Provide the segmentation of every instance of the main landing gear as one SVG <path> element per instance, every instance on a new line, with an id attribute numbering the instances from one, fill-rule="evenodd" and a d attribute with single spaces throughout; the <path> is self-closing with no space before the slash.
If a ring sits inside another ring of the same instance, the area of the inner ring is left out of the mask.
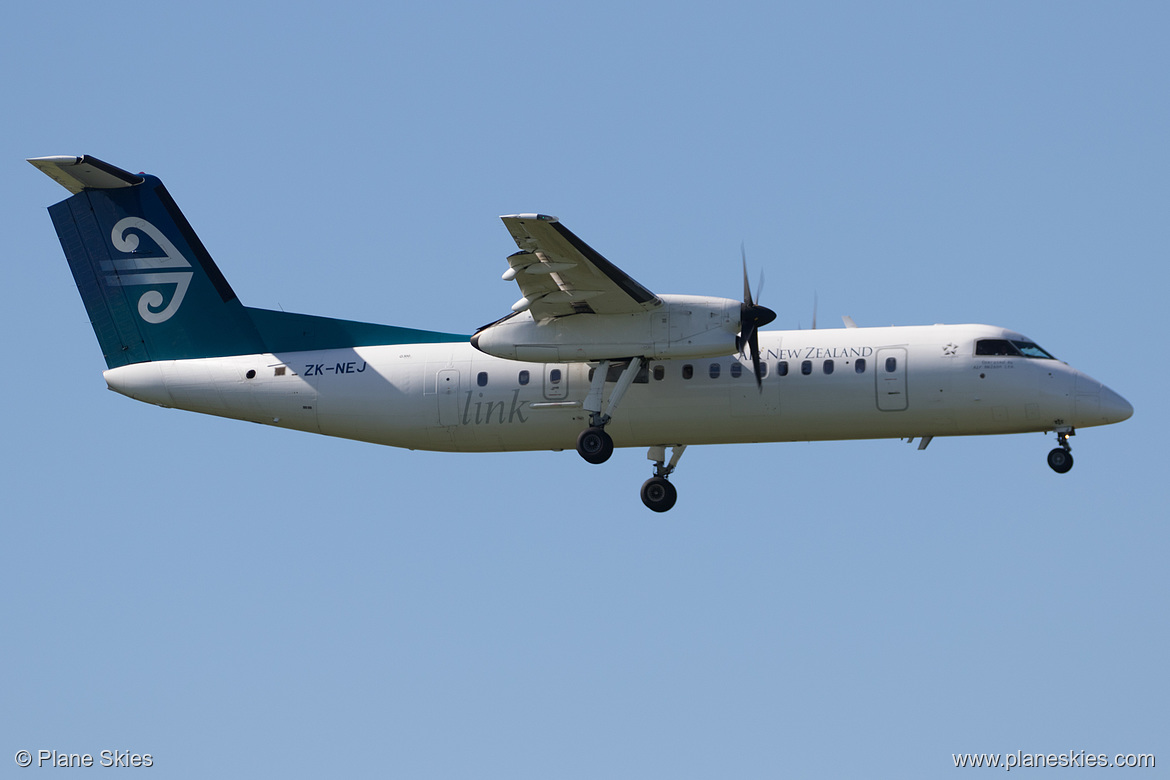
<path id="1" fill-rule="evenodd" d="M 588 462 L 594 464 L 601 464 L 608 460 L 612 454 L 614 447 L 613 439 L 601 426 L 594 426 L 582 431 L 577 439 L 576 448 L 581 457 Z"/>
<path id="2" fill-rule="evenodd" d="M 1056 431 L 1059 446 L 1050 451 L 1047 457 L 1048 465 L 1056 472 L 1062 474 L 1067 473 L 1073 466 L 1073 457 L 1071 453 L 1071 447 L 1068 441 L 1069 436 L 1075 433 L 1072 429 L 1065 429 Z"/>
<path id="3" fill-rule="evenodd" d="M 591 464 L 601 464 L 608 460 L 614 449 L 613 440 L 605 430 L 605 426 L 611 419 L 625 393 L 643 365 L 643 359 L 636 357 L 630 360 L 618 379 L 610 397 L 604 414 L 602 414 L 602 397 L 611 362 L 605 361 L 595 368 L 589 391 L 583 404 L 583 409 L 590 414 L 590 427 L 580 433 L 575 447 L 582 458 Z"/>
<path id="4" fill-rule="evenodd" d="M 606 432 L 605 427 L 612 418 L 622 398 L 645 363 L 644 358 L 634 357 L 629 360 L 619 376 L 602 414 L 602 402 L 604 391 L 612 361 L 603 361 L 594 369 L 589 391 L 583 403 L 583 409 L 589 413 L 589 426 L 579 434 L 576 444 L 577 451 L 584 460 L 592 464 L 605 463 L 612 455 L 614 448 L 612 437 Z M 677 489 L 668 481 L 687 445 L 673 445 L 670 461 L 666 460 L 666 445 L 650 447 L 647 457 L 655 463 L 653 476 L 644 483 L 641 489 L 641 497 L 644 504 L 655 512 L 666 512 L 674 506 L 677 500 Z"/>
<path id="5" fill-rule="evenodd" d="M 668 464 L 665 459 L 665 446 L 650 447 L 647 458 L 655 462 L 654 475 L 644 483 L 641 489 L 641 497 L 644 504 L 650 509 L 656 512 L 665 512 L 673 507 L 677 499 L 677 491 L 673 484 L 668 481 L 668 477 L 675 469 L 687 445 L 677 445 L 672 447 L 672 455 Z"/>

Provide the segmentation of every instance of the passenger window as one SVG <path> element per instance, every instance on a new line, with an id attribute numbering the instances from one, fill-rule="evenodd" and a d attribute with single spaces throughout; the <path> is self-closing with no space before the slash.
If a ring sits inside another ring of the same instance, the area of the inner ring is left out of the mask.
<path id="1" fill-rule="evenodd" d="M 866 361 L 864 358 L 860 358 L 855 361 L 855 369 L 856 373 L 860 374 L 865 373 L 866 369 Z"/>
<path id="2" fill-rule="evenodd" d="M 829 375 L 833 373 L 835 367 L 834 360 L 828 359 L 823 362 L 823 370 L 824 374 Z"/>
<path id="3" fill-rule="evenodd" d="M 711 363 L 709 367 L 709 375 L 711 379 L 718 379 L 720 375 L 721 368 L 719 363 Z"/>
<path id="4" fill-rule="evenodd" d="M 888 373 L 894 373 L 897 369 L 897 359 L 894 357 L 888 357 L 885 361 L 885 371 Z"/>
<path id="5" fill-rule="evenodd" d="M 804 375 L 810 375 L 812 372 L 812 362 L 809 360 L 804 360 L 801 364 L 801 373 Z"/>
<path id="6" fill-rule="evenodd" d="M 776 372 L 778 376 L 787 376 L 789 368 L 787 361 L 779 361 L 777 365 L 777 372 Z"/>
<path id="7" fill-rule="evenodd" d="M 488 381 L 488 376 L 487 372 L 479 372 L 477 375 L 477 386 L 483 387 L 487 385 Z"/>
<path id="8" fill-rule="evenodd" d="M 689 364 L 684 364 L 682 368 L 682 377 L 684 380 L 688 380 L 692 378 L 694 372 L 693 365 Z"/>
<path id="9" fill-rule="evenodd" d="M 562 377 L 562 373 L 561 369 L 555 368 L 550 370 L 549 375 L 549 379 L 550 383 L 559 383 Z"/>
<path id="10" fill-rule="evenodd" d="M 763 378 L 768 375 L 768 363 L 761 360 L 760 367 L 760 377 Z"/>
<path id="11" fill-rule="evenodd" d="M 522 370 L 519 372 L 518 381 L 521 386 L 529 384 L 530 378 L 530 372 L 527 370 Z"/>
<path id="12" fill-rule="evenodd" d="M 660 381 L 664 379 L 665 371 L 663 365 L 660 364 L 653 367 L 653 376 L 656 381 Z"/>
<path id="13" fill-rule="evenodd" d="M 732 378 L 737 378 L 741 377 L 743 369 L 743 365 L 737 361 L 731 364 L 730 369 L 730 374 Z"/>

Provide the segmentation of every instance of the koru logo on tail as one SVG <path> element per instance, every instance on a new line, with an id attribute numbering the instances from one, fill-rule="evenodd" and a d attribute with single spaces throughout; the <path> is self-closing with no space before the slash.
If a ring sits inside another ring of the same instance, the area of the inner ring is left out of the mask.
<path id="1" fill-rule="evenodd" d="M 127 217 L 120 220 L 112 227 L 111 240 L 115 249 L 129 255 L 137 255 L 140 239 L 135 230 L 150 238 L 165 255 L 160 257 L 132 257 L 100 262 L 109 286 L 175 285 L 174 291 L 169 302 L 164 306 L 165 296 L 158 290 L 148 290 L 138 299 L 137 310 L 144 321 L 153 324 L 165 322 L 177 312 L 189 287 L 193 275 L 193 271 L 160 271 L 164 269 L 191 268 L 190 264 L 160 230 L 146 220 L 136 217 Z"/>

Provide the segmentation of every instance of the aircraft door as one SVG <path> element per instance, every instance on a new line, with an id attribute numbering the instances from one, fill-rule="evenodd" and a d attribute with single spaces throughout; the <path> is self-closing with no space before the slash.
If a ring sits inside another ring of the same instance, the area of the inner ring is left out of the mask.
<path id="1" fill-rule="evenodd" d="M 442 369 L 437 372 L 436 381 L 436 393 L 438 401 L 438 409 L 439 425 L 444 426 L 453 426 L 458 424 L 459 416 L 460 373 L 458 369 Z"/>
<path id="2" fill-rule="evenodd" d="M 545 364 L 544 369 L 543 390 L 544 398 L 551 401 L 562 400 L 567 397 L 568 372 L 564 365 L 550 364 Z"/>
<path id="3" fill-rule="evenodd" d="M 875 373 L 877 404 L 878 410 L 889 411 L 902 411 L 908 408 L 906 372 L 907 352 L 906 348 L 886 348 L 877 350 L 875 357 Z"/>

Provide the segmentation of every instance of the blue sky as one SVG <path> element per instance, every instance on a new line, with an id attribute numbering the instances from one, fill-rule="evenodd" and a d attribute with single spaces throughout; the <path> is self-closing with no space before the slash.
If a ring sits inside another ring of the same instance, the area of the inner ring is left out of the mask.
<path id="1" fill-rule="evenodd" d="M 8 344 L 0 630 L 0 768 L 20 749 L 152 753 L 154 777 L 237 775 L 562 778 L 827 776 L 936 777 L 953 770 L 952 752 L 1153 753 L 1168 764 L 1167 498 L 1164 336 L 1170 120 L 1168 12 L 1160 3 L 727 3 L 685 10 L 676 4 L 234 4 L 20 3 L 4 10 L 0 42 L 6 120 L 0 130 Z M 570 452 L 456 456 L 389 449 L 158 409 L 105 391 L 101 356 L 44 208 L 66 195 L 23 158 L 81 153 L 161 176 L 246 305 L 466 333 L 504 314 L 518 293 L 498 277 L 514 247 L 497 214 L 549 212 L 653 291 L 739 296 L 741 241 L 781 327 L 809 326 L 815 293 L 820 326 L 983 322 L 1014 328 L 1121 393 L 1136 406 L 1132 420 L 1073 438 L 1076 469 L 1060 478 L 1044 462 L 1051 436 L 936 440 L 925 453 L 895 441 L 690 448 L 675 475 L 680 505 L 656 517 L 636 497 L 650 469 L 643 450 L 623 450 L 597 468 Z"/>

